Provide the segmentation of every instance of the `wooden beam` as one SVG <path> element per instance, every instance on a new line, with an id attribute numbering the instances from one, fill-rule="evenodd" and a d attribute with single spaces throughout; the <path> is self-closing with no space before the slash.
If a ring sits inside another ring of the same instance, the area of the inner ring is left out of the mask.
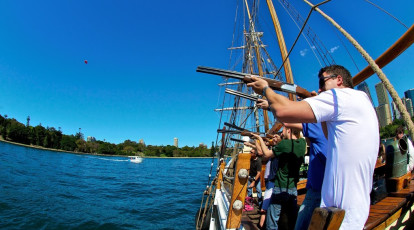
<path id="1" fill-rule="evenodd" d="M 223 180 L 223 176 L 225 165 L 225 164 L 223 161 L 220 165 L 219 173 L 216 187 L 217 189 L 221 189 L 221 183 Z"/>
<path id="2" fill-rule="evenodd" d="M 243 208 L 247 191 L 247 183 L 248 177 L 242 179 L 238 177 L 239 171 L 242 169 L 250 170 L 250 157 L 251 157 L 250 153 L 240 153 L 237 160 L 236 167 L 236 172 L 235 172 L 233 188 L 229 210 L 226 226 L 226 229 L 237 229 L 240 227 Z M 243 202 L 243 207 L 239 210 L 233 209 L 233 205 L 236 200 Z"/>
<path id="3" fill-rule="evenodd" d="M 382 68 L 388 64 L 402 53 L 414 43 L 414 23 L 396 42 L 379 57 L 375 60 L 375 61 L 380 68 Z M 352 80 L 354 85 L 360 84 L 360 83 L 368 78 L 375 73 L 371 67 L 372 66 L 368 66 L 354 76 Z"/>

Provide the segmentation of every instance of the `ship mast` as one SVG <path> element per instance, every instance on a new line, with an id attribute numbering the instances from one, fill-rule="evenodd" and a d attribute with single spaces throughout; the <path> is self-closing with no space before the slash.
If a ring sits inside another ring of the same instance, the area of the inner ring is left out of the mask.
<path id="1" fill-rule="evenodd" d="M 258 71 L 259 71 L 259 76 L 264 77 L 262 64 L 261 62 L 260 47 L 258 41 L 258 39 L 259 33 L 256 32 L 253 20 L 252 19 L 247 1 L 248 0 L 245 0 L 245 3 L 250 25 L 250 37 L 253 41 L 256 55 Z M 269 128 L 269 120 L 267 110 L 263 110 L 264 122 L 264 126 L 265 132 L 268 132 Z M 259 119 L 258 112 L 256 108 L 254 112 L 255 114 L 256 122 L 257 132 L 260 132 Z"/>
<path id="2" fill-rule="evenodd" d="M 281 27 L 274 6 L 272 2 L 272 0 L 266 0 L 273 22 L 277 38 L 278 38 L 278 42 L 280 51 L 281 52 L 282 60 L 286 60 L 283 65 L 285 65 L 284 66 L 286 81 L 288 83 L 294 84 L 293 76 L 289 59 L 287 56 L 287 51 L 285 42 Z M 289 99 L 295 101 L 296 97 L 292 94 L 289 93 Z"/>

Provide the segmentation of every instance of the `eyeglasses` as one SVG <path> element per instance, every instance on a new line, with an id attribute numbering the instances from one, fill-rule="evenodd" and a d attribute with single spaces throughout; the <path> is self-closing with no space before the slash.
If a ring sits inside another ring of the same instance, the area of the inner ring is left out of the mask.
<path id="1" fill-rule="evenodd" d="M 319 88 L 322 89 L 324 87 L 325 83 L 328 79 L 335 78 L 339 75 L 336 74 L 334 74 L 324 77 L 320 77 L 319 80 Z"/>

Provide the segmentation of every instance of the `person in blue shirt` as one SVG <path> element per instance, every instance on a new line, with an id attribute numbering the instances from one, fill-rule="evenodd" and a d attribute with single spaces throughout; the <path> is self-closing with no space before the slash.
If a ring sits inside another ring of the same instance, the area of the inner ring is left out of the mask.
<path id="1" fill-rule="evenodd" d="M 326 160 L 326 145 L 327 141 L 322 130 L 322 127 L 320 123 L 303 123 L 298 126 L 302 126 L 302 130 L 303 134 L 309 141 L 309 161 L 307 183 L 306 187 L 307 191 L 305 198 L 300 208 L 298 213 L 298 217 L 296 221 L 295 230 L 304 230 L 308 229 L 313 212 L 315 208 L 320 207 L 321 201 L 321 192 L 324 175 Z M 290 124 L 284 124 L 289 128 Z"/>
<path id="2" fill-rule="evenodd" d="M 296 222 L 295 229 L 296 230 L 308 229 L 313 212 L 315 208 L 320 207 L 321 199 L 321 192 L 324 175 L 326 160 L 326 145 L 327 141 L 325 137 L 320 123 L 284 123 L 285 126 L 289 128 L 294 128 L 302 130 L 304 137 L 307 138 L 309 146 L 309 160 L 307 184 L 306 186 L 307 192 L 304 200 L 299 210 Z M 268 109 L 268 101 L 259 98 L 258 102 L 258 106 L 264 109 Z"/>

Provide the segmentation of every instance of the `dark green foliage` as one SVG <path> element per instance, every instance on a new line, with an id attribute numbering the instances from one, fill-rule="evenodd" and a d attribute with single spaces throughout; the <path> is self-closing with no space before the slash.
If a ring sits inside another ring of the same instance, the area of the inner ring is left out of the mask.
<path id="1" fill-rule="evenodd" d="M 99 145 L 98 149 L 98 153 L 101 154 L 115 155 L 116 153 L 116 146 L 117 145 L 113 144 L 107 142 L 103 142 Z"/>
<path id="2" fill-rule="evenodd" d="M 385 138 L 395 137 L 395 132 L 398 127 L 401 126 L 405 127 L 405 124 L 403 120 L 401 119 L 394 119 L 394 121 L 390 124 L 381 128 L 380 129 L 380 135 L 381 139 L 387 139 Z M 414 122 L 414 117 L 412 119 Z"/>
<path id="3" fill-rule="evenodd" d="M 7 118 L 0 115 L 0 135 L 6 140 L 26 144 L 45 147 L 48 148 L 87 153 L 96 153 L 110 155 L 138 155 L 160 157 L 207 157 L 214 156 L 214 154 L 217 150 L 213 142 L 210 150 L 204 144 L 197 147 L 192 147 L 186 146 L 179 148 L 171 145 L 163 146 L 157 146 L 147 145 L 129 140 L 127 140 L 117 145 L 99 140 L 95 142 L 85 141 L 84 136 L 80 131 L 74 135 L 66 135 L 52 127 L 45 128 L 40 124 L 34 127 L 32 126 L 26 126 L 14 119 Z"/>
<path id="4" fill-rule="evenodd" d="M 20 123 L 16 120 L 15 119 L 11 119 L 6 128 L 6 137 L 15 142 L 26 144 L 29 144 L 29 140 L 28 137 L 29 131 L 26 127 L 26 126 Z"/>
<path id="5" fill-rule="evenodd" d="M 63 135 L 61 141 L 61 148 L 62 150 L 71 151 L 75 151 L 76 147 L 77 149 L 76 140 L 77 140 L 75 136 L 73 135 Z"/>

